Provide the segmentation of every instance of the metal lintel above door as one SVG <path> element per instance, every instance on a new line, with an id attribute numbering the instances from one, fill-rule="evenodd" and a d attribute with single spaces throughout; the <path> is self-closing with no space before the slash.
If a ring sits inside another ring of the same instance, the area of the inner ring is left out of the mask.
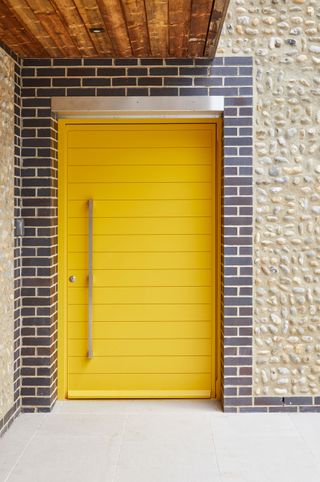
<path id="1" fill-rule="evenodd" d="M 224 110 L 224 96 L 208 96 L 172 97 L 167 96 L 165 97 L 94 97 L 52 97 L 52 110 L 60 118 L 141 118 L 145 117 L 150 118 L 214 118 L 221 117 Z"/>

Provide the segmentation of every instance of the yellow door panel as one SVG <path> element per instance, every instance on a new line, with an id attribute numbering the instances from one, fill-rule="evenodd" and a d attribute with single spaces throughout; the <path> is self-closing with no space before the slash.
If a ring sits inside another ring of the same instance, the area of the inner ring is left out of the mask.
<path id="1" fill-rule="evenodd" d="M 112 269 L 104 270 L 100 269 L 95 271 L 94 276 L 94 283 L 95 287 L 116 287 L 137 286 L 141 287 L 146 286 L 181 286 L 211 286 L 211 280 L 212 276 L 211 269 L 191 270 L 167 270 L 163 269 L 159 270 L 126 270 L 110 270 Z M 73 275 L 76 277 L 75 287 L 88 287 L 88 274 L 87 270 L 69 270 L 68 274 L 68 278 Z"/>
<path id="2" fill-rule="evenodd" d="M 215 247 L 213 215 L 215 211 L 213 181 L 215 166 L 216 127 L 214 123 L 188 122 L 182 124 L 180 120 L 166 122 L 82 123 L 63 121 L 63 143 L 59 185 L 64 201 L 59 204 L 59 230 L 59 259 L 63 264 L 63 295 L 66 303 L 65 318 L 65 339 L 59 338 L 59 346 L 66 346 L 65 371 L 66 393 L 69 398 L 182 397 L 207 398 L 214 395 L 213 372 L 212 317 L 215 292 L 213 282 L 215 270 L 212 264 Z M 88 199 L 93 199 L 93 253 L 92 330 L 93 358 L 88 360 Z"/>
<path id="3" fill-rule="evenodd" d="M 127 374 L 132 373 L 136 374 L 143 373 L 163 374 L 178 373 L 182 374 L 195 373 L 210 373 L 211 369 L 211 356 L 205 356 L 188 357 L 180 356 L 159 356 L 145 357 L 141 356 L 135 357 L 114 357 L 109 356 L 105 357 L 97 357 L 90 360 L 83 357 L 68 357 L 69 374 L 101 374 L 112 373 Z"/>
<path id="4" fill-rule="evenodd" d="M 111 180 L 115 183 L 131 183 L 140 182 L 156 183 L 161 182 L 165 179 L 166 183 L 207 182 L 211 175 L 211 166 L 192 166 L 188 165 L 170 166 L 125 166 L 96 166 L 93 168 L 85 166 L 69 166 L 68 171 L 69 183 L 75 183 L 80 182 L 105 183 Z"/>
<path id="5" fill-rule="evenodd" d="M 108 305 L 108 309 L 103 305 L 95 305 L 93 307 L 93 318 L 94 322 L 123 321 L 128 321 L 132 322 L 139 321 L 148 321 L 152 322 L 161 321 L 210 321 L 212 308 L 210 304 L 200 304 L 170 305 L 160 304 L 148 305 L 144 304 L 138 305 L 115 305 L 117 304 Z M 68 320 L 72 322 L 74 321 L 87 322 L 88 318 L 88 313 L 87 306 L 77 304 L 72 306 L 69 302 L 68 309 Z"/>
<path id="6" fill-rule="evenodd" d="M 93 325 L 93 339 L 102 339 L 106 337 L 109 339 L 126 338 L 134 339 L 167 338 L 206 338 L 211 336 L 211 325 L 210 321 L 175 322 L 171 321 L 149 321 L 145 322 L 95 322 Z M 88 335 L 88 322 L 68 322 L 68 336 L 73 339 L 87 339 Z"/>
<path id="7" fill-rule="evenodd" d="M 181 374 L 182 373 L 158 374 L 151 374 L 147 373 L 143 374 L 119 374 L 94 374 L 90 375 L 84 374 L 69 374 L 69 387 L 70 391 L 75 390 L 104 390 L 107 386 L 109 391 L 118 390 L 122 390 L 124 386 L 129 390 L 145 390 L 146 385 L 151 390 L 210 390 L 211 382 L 211 373 Z"/>
<path id="8" fill-rule="evenodd" d="M 147 148 L 143 147 L 134 149 L 128 148 L 116 148 L 114 149 L 106 147 L 97 149 L 70 148 L 68 152 L 68 165 L 84 166 L 111 165 L 160 165 L 211 165 L 212 151 L 210 147 L 182 147 L 176 148 L 174 152 L 171 148 L 163 147 L 161 149 Z"/>
<path id="9" fill-rule="evenodd" d="M 125 133 L 123 127 L 118 128 L 120 129 L 99 130 L 99 128 L 92 130 L 82 130 L 70 132 L 68 136 L 68 148 L 80 148 L 87 149 L 127 147 L 132 149 L 135 148 L 153 148 L 158 149 L 162 147 L 166 148 L 189 147 L 212 147 L 212 132 L 210 128 L 198 130 L 196 129 L 188 129 L 187 132 L 180 129 L 156 129 L 154 130 L 142 128 L 134 129 L 127 129 Z"/>
<path id="10" fill-rule="evenodd" d="M 95 218 L 116 218 L 139 217 L 155 218 L 162 217 L 182 217 L 211 216 L 211 204 L 206 200 L 131 200 L 120 200 L 116 201 L 95 201 L 94 206 L 94 214 Z M 70 217 L 79 218 L 87 218 L 88 214 L 88 204 L 86 199 L 82 201 L 69 201 L 68 206 L 68 213 Z"/>
<path id="11" fill-rule="evenodd" d="M 144 304 L 173 303 L 179 304 L 192 303 L 211 303 L 211 287 L 134 287 L 100 288 L 94 287 L 93 292 L 93 303 L 101 305 L 104 304 Z M 88 299 L 88 290 L 85 288 L 78 288 L 73 285 L 68 288 L 68 299 L 71 304 L 86 304 Z"/>
<path id="12" fill-rule="evenodd" d="M 93 249 L 94 253 L 103 252 L 148 252 L 200 251 L 211 251 L 211 235 L 124 235 L 97 235 L 93 237 Z M 88 240 L 87 236 L 81 235 L 70 235 L 68 238 L 68 252 L 87 252 L 88 246 Z"/>
<path id="13" fill-rule="evenodd" d="M 211 265 L 211 252 L 198 252 L 192 253 L 188 252 L 160 253 L 110 253 L 96 253 L 93 258 L 93 270 L 106 269 L 148 269 L 152 270 L 161 269 L 208 269 Z M 68 269 L 88 269 L 88 260 L 85 253 L 70 253 L 68 257 Z"/>
<path id="14" fill-rule="evenodd" d="M 114 183 L 110 182 L 104 183 L 96 183 L 82 182 L 84 183 L 68 184 L 68 199 L 77 200 L 86 200 L 90 198 L 97 200 L 122 200 L 126 199 L 131 200 L 148 200 L 167 199 L 171 200 L 198 199 L 211 199 L 211 182 L 191 183 L 167 183 L 163 182 L 153 183 L 138 182 L 134 183 Z"/>
<path id="15" fill-rule="evenodd" d="M 203 356 L 211 354 L 211 341 L 209 337 L 208 339 L 138 339 L 123 339 L 119 340 L 111 339 L 103 339 L 94 340 L 93 345 L 93 353 L 94 357 L 107 356 L 162 356 L 173 355 L 178 356 L 182 355 L 187 356 Z M 69 338 L 68 343 L 68 355 L 85 357 L 87 354 L 87 340 L 73 339 Z"/>
<path id="16" fill-rule="evenodd" d="M 186 234 L 211 234 L 211 230 L 210 217 L 196 217 L 194 218 L 160 218 L 156 219 L 150 218 L 128 218 L 124 219 L 118 218 L 110 218 L 107 220 L 98 218 L 94 220 L 94 224 L 93 229 L 94 235 L 129 235 L 136 234 L 140 235 L 145 234 L 149 235 L 158 234 L 162 235 L 171 234 L 185 235 Z M 70 235 L 88 235 L 88 230 L 87 222 L 80 218 L 69 218 L 68 223 L 68 230 Z"/>

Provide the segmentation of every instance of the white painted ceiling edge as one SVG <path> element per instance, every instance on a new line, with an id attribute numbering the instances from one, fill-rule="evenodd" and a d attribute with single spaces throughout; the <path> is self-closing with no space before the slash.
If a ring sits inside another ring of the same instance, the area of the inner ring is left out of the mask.
<path id="1" fill-rule="evenodd" d="M 162 97 L 52 97 L 52 111 L 57 114 L 58 118 L 167 118 L 213 118 L 220 117 L 224 110 L 224 96 L 192 96 L 188 97 L 168 96 Z"/>

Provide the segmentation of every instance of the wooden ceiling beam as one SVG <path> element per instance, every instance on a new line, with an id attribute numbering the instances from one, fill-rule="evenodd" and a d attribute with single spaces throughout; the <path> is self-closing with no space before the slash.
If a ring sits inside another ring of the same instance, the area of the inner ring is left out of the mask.
<path id="1" fill-rule="evenodd" d="M 120 0 L 96 0 L 105 24 L 115 52 L 116 56 L 123 57 L 132 57 L 133 54 L 130 41 L 123 10 Z"/>
<path id="2" fill-rule="evenodd" d="M 191 16 L 191 0 L 169 0 L 169 56 L 180 57 L 185 57 L 188 53 L 188 48 L 189 32 Z"/>
<path id="3" fill-rule="evenodd" d="M 168 0 L 145 0 L 147 18 L 151 52 L 154 57 L 166 57 L 168 54 L 168 46 L 169 42 L 168 35 Z"/>
<path id="4" fill-rule="evenodd" d="M 208 27 L 213 6 L 214 0 L 193 0 L 192 2 L 190 31 L 188 55 L 191 57 L 202 57 L 205 47 Z"/>
<path id="5" fill-rule="evenodd" d="M 145 5 L 144 0 L 120 0 L 121 2 L 125 17 L 133 56 L 138 57 L 147 57 L 151 55 L 151 51 Z"/>
<path id="6" fill-rule="evenodd" d="M 211 14 L 206 42 L 204 49 L 203 55 L 209 57 L 214 57 L 217 49 L 221 33 L 223 27 L 229 4 L 229 0 L 215 0 L 212 10 Z"/>

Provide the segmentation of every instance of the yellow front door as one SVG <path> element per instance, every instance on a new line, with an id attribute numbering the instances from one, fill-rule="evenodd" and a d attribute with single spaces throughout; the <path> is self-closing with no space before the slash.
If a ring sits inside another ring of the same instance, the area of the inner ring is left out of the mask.
<path id="1" fill-rule="evenodd" d="M 208 398 L 215 395 L 214 351 L 215 341 L 215 300 L 214 171 L 216 147 L 216 123 L 184 122 L 168 121 L 113 123 L 60 121 L 59 196 L 60 327 L 59 344 L 60 375 L 64 382 L 60 395 L 70 398 L 111 398 L 184 397 Z M 89 213 L 88 202 L 92 199 L 92 357 L 88 358 L 89 248 Z"/>

